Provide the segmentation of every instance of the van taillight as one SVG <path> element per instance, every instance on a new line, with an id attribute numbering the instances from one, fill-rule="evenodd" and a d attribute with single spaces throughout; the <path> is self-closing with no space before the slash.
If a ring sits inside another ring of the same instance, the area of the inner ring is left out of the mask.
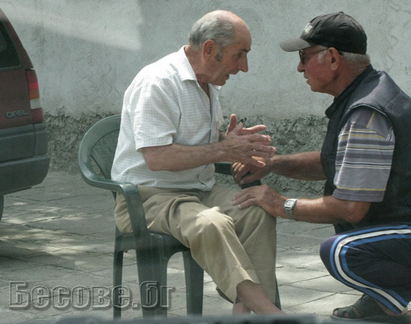
<path id="1" fill-rule="evenodd" d="M 40 122 L 44 120 L 43 110 L 42 110 L 40 98 L 39 87 L 37 78 L 36 74 L 34 70 L 28 70 L 27 69 L 26 74 L 29 90 L 30 103 L 31 111 L 33 122 L 34 123 Z"/>

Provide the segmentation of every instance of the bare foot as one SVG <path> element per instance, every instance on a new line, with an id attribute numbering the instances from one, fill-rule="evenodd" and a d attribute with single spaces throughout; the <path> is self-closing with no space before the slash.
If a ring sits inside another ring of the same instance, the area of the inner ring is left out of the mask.
<path id="1" fill-rule="evenodd" d="M 238 297 L 241 303 L 245 305 L 248 309 L 257 314 L 285 314 L 281 310 L 276 307 L 265 295 L 261 286 L 252 282 L 247 280 L 240 282 L 237 286 L 237 291 Z"/>
<path id="2" fill-rule="evenodd" d="M 250 314 L 251 312 L 250 308 L 249 308 L 244 304 L 242 302 L 238 302 L 233 305 L 233 315 L 244 314 Z"/>

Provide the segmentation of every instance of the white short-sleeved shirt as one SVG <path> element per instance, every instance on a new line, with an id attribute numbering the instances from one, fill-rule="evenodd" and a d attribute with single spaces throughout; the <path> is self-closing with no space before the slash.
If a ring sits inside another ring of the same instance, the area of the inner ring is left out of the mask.
<path id="1" fill-rule="evenodd" d="M 145 147 L 163 146 L 175 143 L 182 145 L 200 145 L 218 142 L 220 128 L 224 122 L 218 97 L 218 91 L 220 87 L 209 85 L 210 91 L 210 99 L 199 85 L 194 72 L 185 54 L 184 47 L 177 51 L 142 69 L 135 78 L 125 93 L 122 110 L 120 131 L 118 143 L 112 169 L 112 179 L 119 181 L 124 181 L 139 185 L 162 188 L 193 189 L 210 190 L 214 184 L 214 165 L 210 164 L 188 170 L 174 172 L 166 171 L 150 171 L 146 164 L 141 149 Z"/>

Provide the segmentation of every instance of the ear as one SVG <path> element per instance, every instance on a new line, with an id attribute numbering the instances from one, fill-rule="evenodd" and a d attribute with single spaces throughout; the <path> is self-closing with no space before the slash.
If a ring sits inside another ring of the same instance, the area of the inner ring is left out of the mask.
<path id="1" fill-rule="evenodd" d="M 210 58 L 214 57 L 217 50 L 217 45 L 214 40 L 213 40 L 209 39 L 211 40 L 206 40 L 203 45 L 202 52 L 204 58 L 207 62 Z"/>
<path id="2" fill-rule="evenodd" d="M 332 70 L 337 70 L 341 63 L 341 55 L 339 54 L 338 50 L 332 47 L 328 49 L 328 50 L 330 54 L 329 56 L 330 60 L 330 65 Z"/>

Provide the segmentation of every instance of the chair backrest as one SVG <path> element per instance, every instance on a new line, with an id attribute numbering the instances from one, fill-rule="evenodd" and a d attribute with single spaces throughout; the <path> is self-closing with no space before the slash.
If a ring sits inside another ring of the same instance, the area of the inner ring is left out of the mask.
<path id="1" fill-rule="evenodd" d="M 114 115 L 101 120 L 91 127 L 84 136 L 79 149 L 79 165 L 82 175 L 85 180 L 92 179 L 98 175 L 111 180 L 111 169 L 117 144 L 121 117 L 120 115 Z"/>
<path id="2" fill-rule="evenodd" d="M 146 240 L 148 236 L 148 232 L 140 195 L 138 193 L 136 186 L 131 183 L 120 183 L 111 180 L 111 169 L 113 162 L 117 144 L 121 118 L 119 114 L 102 119 L 89 129 L 84 136 L 80 144 L 78 158 L 78 162 L 81 175 L 85 182 L 95 187 L 111 190 L 115 199 L 117 192 L 121 192 L 125 195 L 130 216 L 130 221 L 133 229 L 133 233 L 129 240 L 126 246 L 136 246 L 137 242 L 132 240 Z M 124 235 L 116 228 L 116 237 L 121 237 Z"/>

